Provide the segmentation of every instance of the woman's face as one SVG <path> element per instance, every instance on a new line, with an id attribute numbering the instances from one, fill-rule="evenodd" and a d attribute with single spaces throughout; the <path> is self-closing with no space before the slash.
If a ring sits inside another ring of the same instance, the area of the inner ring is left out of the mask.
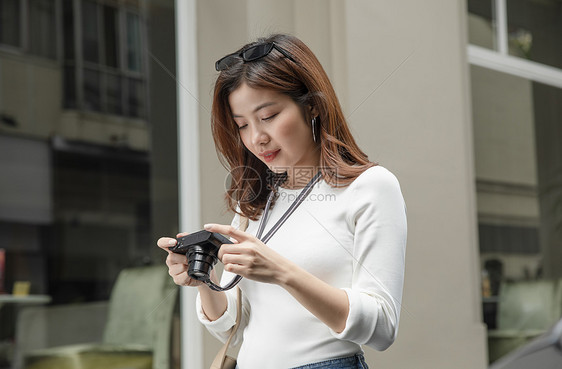
<path id="1" fill-rule="evenodd" d="M 313 169 L 319 165 L 320 152 L 313 140 L 310 123 L 305 120 L 304 111 L 288 96 L 272 90 L 251 88 L 244 83 L 229 95 L 229 102 L 234 120 L 238 126 L 241 139 L 246 148 L 268 166 L 273 171 L 278 174 L 288 170 L 289 180 L 299 175 L 295 170 L 307 168 Z M 316 113 L 311 110 L 308 115 L 312 117 Z"/>

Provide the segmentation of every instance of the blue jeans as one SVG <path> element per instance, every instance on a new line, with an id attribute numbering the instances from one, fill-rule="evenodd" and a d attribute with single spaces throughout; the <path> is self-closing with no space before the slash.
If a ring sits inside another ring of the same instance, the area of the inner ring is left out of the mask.
<path id="1" fill-rule="evenodd" d="M 328 360 L 297 367 L 291 369 L 369 369 L 361 352 L 352 356 Z"/>
<path id="2" fill-rule="evenodd" d="M 291 369 L 368 369 L 368 366 L 365 361 L 364 357 L 362 353 L 359 353 L 352 356 L 345 357 L 323 361 L 293 368 Z M 236 369 L 241 369 L 237 364 Z"/>

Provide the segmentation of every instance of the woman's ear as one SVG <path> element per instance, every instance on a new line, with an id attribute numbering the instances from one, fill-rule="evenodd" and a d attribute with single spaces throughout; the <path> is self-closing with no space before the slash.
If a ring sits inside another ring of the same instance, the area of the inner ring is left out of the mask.
<path id="1" fill-rule="evenodd" d="M 317 117 L 319 114 L 315 106 L 309 106 L 309 112 L 312 118 L 313 117 Z"/>

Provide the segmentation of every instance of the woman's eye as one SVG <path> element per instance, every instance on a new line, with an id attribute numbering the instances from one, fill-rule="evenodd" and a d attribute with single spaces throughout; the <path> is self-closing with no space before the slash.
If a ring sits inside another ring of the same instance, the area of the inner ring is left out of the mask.
<path id="1" fill-rule="evenodd" d="M 248 124 L 243 125 L 238 127 L 240 131 L 241 130 L 244 129 L 247 125 Z"/>
<path id="2" fill-rule="evenodd" d="M 274 118 L 277 114 L 278 113 L 271 115 L 262 119 L 264 121 L 268 121 Z"/>

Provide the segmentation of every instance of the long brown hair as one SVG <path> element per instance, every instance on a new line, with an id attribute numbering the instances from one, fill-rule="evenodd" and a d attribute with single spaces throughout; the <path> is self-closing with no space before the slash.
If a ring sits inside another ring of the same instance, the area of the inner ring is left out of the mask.
<path id="1" fill-rule="evenodd" d="M 274 90 L 288 96 L 306 111 L 305 107 L 314 107 L 318 113 L 317 122 L 320 139 L 316 144 L 320 150 L 320 169 L 324 180 L 334 187 L 343 187 L 348 185 L 367 169 L 378 164 L 369 161 L 367 156 L 357 145 L 350 131 L 335 92 L 327 75 L 313 52 L 300 40 L 294 36 L 283 34 L 276 34 L 245 45 L 239 51 L 260 43 L 273 42 L 291 55 L 292 60 L 275 49 L 268 55 L 255 61 L 247 62 L 240 61 L 220 72 L 215 83 L 211 117 L 212 132 L 219 160 L 231 174 L 231 184 L 225 196 L 228 208 L 253 220 L 257 220 L 265 206 L 268 194 L 274 183 L 279 180 L 279 175 L 274 173 L 245 147 L 240 139 L 238 127 L 233 119 L 228 100 L 230 94 L 244 83 L 250 87 Z"/>

